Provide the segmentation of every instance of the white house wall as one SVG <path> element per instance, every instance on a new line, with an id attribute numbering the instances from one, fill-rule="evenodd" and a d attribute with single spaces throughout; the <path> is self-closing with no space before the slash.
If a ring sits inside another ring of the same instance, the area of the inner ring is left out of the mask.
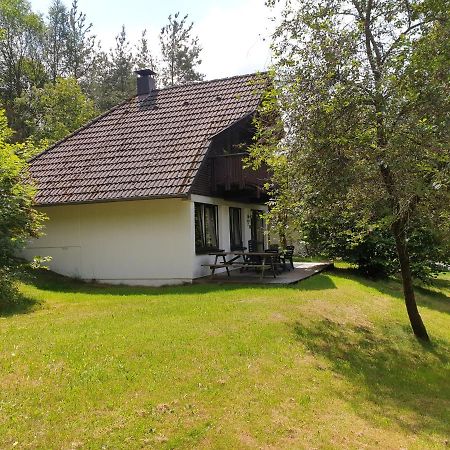
<path id="1" fill-rule="evenodd" d="M 48 216 L 42 238 L 32 240 L 22 255 L 29 260 L 36 256 L 49 256 L 53 259 L 48 263 L 51 270 L 67 276 L 113 284 L 142 285 L 161 286 L 159 285 L 190 283 L 192 279 L 210 274 L 210 269 L 201 265 L 213 262 L 214 257 L 206 255 L 195 255 L 195 220 L 194 203 L 199 202 L 218 205 L 218 217 L 219 247 L 230 251 L 229 207 L 241 207 L 244 245 L 251 237 L 249 218 L 252 209 L 267 210 L 264 205 L 238 203 L 216 198 L 193 195 L 190 200 L 173 199 L 147 200 L 44 207 L 38 208 Z"/>
<path id="2" fill-rule="evenodd" d="M 115 284 L 120 283 L 132 285 L 154 285 L 177 284 L 191 281 L 193 271 L 191 227 L 191 202 L 187 200 L 173 199 L 163 199 L 60 206 L 55 206 L 40 208 L 49 217 L 42 237 L 32 241 L 23 256 L 30 259 L 35 256 L 52 256 L 49 267 L 57 273 L 82 279 Z"/>
<path id="3" fill-rule="evenodd" d="M 191 207 L 191 240 L 192 246 L 191 253 L 193 256 L 193 277 L 196 278 L 211 274 L 210 268 L 202 265 L 214 262 L 214 257 L 207 255 L 196 255 L 195 250 L 195 217 L 194 206 L 195 202 L 210 204 L 218 206 L 218 223 L 219 247 L 227 251 L 231 250 L 230 248 L 229 207 L 241 208 L 241 215 L 243 230 L 243 239 L 244 247 L 251 238 L 250 215 L 252 210 L 267 211 L 267 206 L 262 204 L 253 204 L 234 202 L 218 198 L 196 195 L 191 195 L 192 202 Z"/>

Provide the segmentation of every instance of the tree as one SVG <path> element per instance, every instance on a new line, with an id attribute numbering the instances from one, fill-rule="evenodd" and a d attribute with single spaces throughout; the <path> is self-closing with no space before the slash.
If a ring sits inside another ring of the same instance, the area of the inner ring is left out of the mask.
<path id="1" fill-rule="evenodd" d="M 356 265 L 359 272 L 372 278 L 379 278 L 397 274 L 400 268 L 393 235 L 386 224 L 373 224 L 368 228 L 359 225 L 357 217 L 348 216 L 342 211 L 315 211 L 314 221 L 306 215 L 299 223 L 302 238 L 308 245 L 308 249 L 312 254 L 321 255 L 332 259 L 341 258 Z M 449 229 L 438 229 L 424 217 L 414 217 L 409 225 L 408 242 L 408 250 L 411 262 L 411 273 L 414 279 L 427 283 L 432 282 L 433 278 L 445 270 L 445 262 L 450 263 L 450 254 Z"/>
<path id="2" fill-rule="evenodd" d="M 102 111 L 108 109 L 130 97 L 136 93 L 134 70 L 135 64 L 135 58 L 129 41 L 127 37 L 125 26 L 122 26 L 121 32 L 116 37 L 116 45 L 114 49 L 110 49 L 109 55 L 103 52 L 98 53 L 93 77 L 93 82 L 90 89 L 92 97 L 94 97 L 96 106 Z"/>
<path id="3" fill-rule="evenodd" d="M 148 68 L 154 71 L 157 70 L 157 62 L 149 48 L 147 34 L 147 30 L 145 29 L 141 32 L 141 36 L 135 48 L 136 52 L 135 57 L 135 66 L 136 70 L 142 69 L 144 68 Z"/>
<path id="4" fill-rule="evenodd" d="M 186 15 L 179 21 L 179 11 L 174 16 L 170 15 L 168 16 L 169 23 L 162 28 L 160 34 L 160 43 L 162 58 L 164 65 L 161 72 L 161 79 L 164 86 L 172 86 L 185 83 L 191 81 L 199 81 L 205 76 L 197 71 L 197 66 L 201 64 L 200 56 L 201 48 L 198 41 L 198 37 L 192 38 L 191 33 L 193 26 L 193 21 L 189 25 L 186 21 L 189 15 Z"/>
<path id="5" fill-rule="evenodd" d="M 450 64 L 449 30 L 449 10 L 444 0 L 379 1 L 363 0 L 317 2 L 313 0 L 306 0 L 295 4 L 286 2 L 283 19 L 274 36 L 278 91 L 271 96 L 277 98 L 285 121 L 286 137 L 280 146 L 275 145 L 268 131 L 259 126 L 260 145 L 256 145 L 253 153 L 256 160 L 266 159 L 273 166 L 277 203 L 291 205 L 303 224 L 335 224 L 337 216 L 353 228 L 341 229 L 354 242 L 365 238 L 374 229 L 388 229 L 393 239 L 402 278 L 406 309 L 415 335 L 424 341 L 429 339 L 416 304 L 411 273 L 409 240 L 416 230 L 416 224 L 425 222 L 427 226 L 448 231 L 450 167 L 450 104 L 448 68 Z M 268 101 L 264 106 L 259 125 L 274 112 L 274 102 Z M 321 226 L 322 239 L 334 239 L 329 226 Z"/>
<path id="6" fill-rule="evenodd" d="M 86 15 L 78 10 L 78 4 L 77 0 L 73 0 L 71 8 L 68 17 L 68 25 L 66 47 L 66 69 L 67 75 L 77 80 L 81 79 L 88 84 L 89 80 L 83 79 L 88 75 L 94 64 L 96 59 L 96 50 L 95 52 L 96 37 L 92 33 L 92 23 L 86 23 Z"/>
<path id="7" fill-rule="evenodd" d="M 28 134 L 36 141 L 46 140 L 50 144 L 65 137 L 70 133 L 82 126 L 97 114 L 92 100 L 88 99 L 83 93 L 77 81 L 73 78 L 58 78 L 55 84 L 48 83 L 42 88 L 33 87 L 26 95 L 17 100 L 28 127 Z"/>
<path id="8" fill-rule="evenodd" d="M 134 63 L 134 57 L 126 33 L 125 26 L 122 26 L 122 30 L 116 37 L 116 46 L 114 50 L 110 52 L 111 74 L 111 81 L 115 81 L 114 86 L 120 96 L 120 100 L 122 100 L 128 96 L 135 92 L 135 85 L 133 73 Z"/>
<path id="9" fill-rule="evenodd" d="M 66 50 L 66 46 L 68 34 L 68 14 L 66 6 L 59 0 L 53 0 L 52 4 L 50 5 L 46 30 L 46 40 L 45 44 L 46 52 L 46 56 L 50 78 L 53 83 L 56 83 L 56 79 L 64 75 L 66 64 L 65 60 L 67 52 Z"/>
<path id="10" fill-rule="evenodd" d="M 16 295 L 15 282 L 22 266 L 21 262 L 16 258 L 16 253 L 25 246 L 29 237 L 38 237 L 44 217 L 33 208 L 33 201 L 35 190 L 28 177 L 26 160 L 33 151 L 29 144 L 12 144 L 8 143 L 12 132 L 7 126 L 7 121 L 4 111 L 0 110 L 0 238 L 0 308 L 13 301 Z"/>
<path id="11" fill-rule="evenodd" d="M 47 79 L 45 69 L 42 64 L 43 56 L 43 47 L 44 25 L 42 19 L 36 14 L 32 12 L 29 2 L 22 0 L 0 0 L 0 82 L 2 86 L 0 90 L 0 99 L 6 111 L 9 123 L 18 133 L 18 138 L 21 138 L 21 117 L 13 111 L 15 98 L 20 96 L 31 85 L 42 85 Z"/>

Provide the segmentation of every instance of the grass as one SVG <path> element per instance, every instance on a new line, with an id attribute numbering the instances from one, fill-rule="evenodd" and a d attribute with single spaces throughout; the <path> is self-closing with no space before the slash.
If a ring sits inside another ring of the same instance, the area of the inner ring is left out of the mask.
<path id="1" fill-rule="evenodd" d="M 450 424 L 450 276 L 442 277 L 432 289 L 417 289 L 421 312 L 434 344 L 422 347 L 411 335 L 402 299 L 401 287 L 395 280 L 375 283 L 356 276 L 348 270 L 338 269 L 309 279 L 291 287 L 197 286 L 152 289 L 88 285 L 46 273 L 20 287 L 27 301 L 0 317 L 0 448 L 210 448 L 217 449 L 240 448 L 444 448 L 449 445 Z"/>

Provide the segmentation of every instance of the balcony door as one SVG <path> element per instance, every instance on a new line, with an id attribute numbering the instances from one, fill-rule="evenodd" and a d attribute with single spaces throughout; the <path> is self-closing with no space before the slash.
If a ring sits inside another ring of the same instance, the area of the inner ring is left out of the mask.
<path id="1" fill-rule="evenodd" d="M 256 242 L 257 251 L 264 251 L 264 220 L 262 217 L 262 211 L 256 210 L 252 210 L 251 215 L 251 239 Z"/>
<path id="2" fill-rule="evenodd" d="M 240 208 L 230 207 L 229 210 L 230 235 L 230 248 L 233 252 L 233 250 L 242 250 L 243 246 L 242 229 L 241 210 Z"/>

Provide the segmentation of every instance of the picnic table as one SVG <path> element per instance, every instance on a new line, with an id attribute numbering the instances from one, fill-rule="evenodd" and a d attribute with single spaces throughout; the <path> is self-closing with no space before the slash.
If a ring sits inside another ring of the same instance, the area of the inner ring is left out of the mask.
<path id="1" fill-rule="evenodd" d="M 241 269 L 248 268 L 261 268 L 261 280 L 264 276 L 265 269 L 271 269 L 274 278 L 276 278 L 275 264 L 274 260 L 278 255 L 273 253 L 263 252 L 248 252 L 240 250 L 238 251 L 212 251 L 207 254 L 211 256 L 215 256 L 215 261 L 211 264 L 203 264 L 203 266 L 208 266 L 211 270 L 211 278 L 213 278 L 217 268 L 225 268 L 229 278 L 230 276 L 230 267 L 240 267 Z M 226 258 L 231 256 L 231 258 Z"/>

